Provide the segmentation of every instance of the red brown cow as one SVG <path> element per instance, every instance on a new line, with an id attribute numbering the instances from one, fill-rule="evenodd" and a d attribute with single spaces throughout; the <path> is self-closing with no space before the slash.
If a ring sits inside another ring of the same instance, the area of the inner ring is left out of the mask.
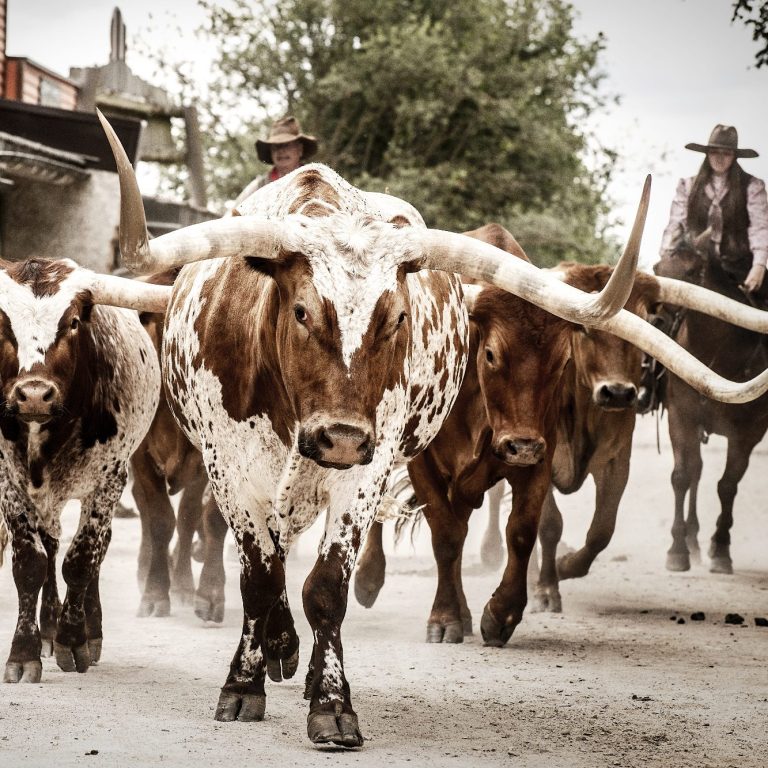
<path id="1" fill-rule="evenodd" d="M 142 328 L 136 313 L 115 307 L 159 311 L 168 303 L 169 289 L 114 277 L 96 275 L 70 261 L 31 260 L 13 264 L 0 261 L 0 375 L 3 403 L 0 413 L 0 511 L 11 534 L 14 578 L 18 593 L 19 615 L 4 676 L 4 682 L 40 682 L 42 672 L 41 653 L 54 653 L 62 670 L 84 672 L 101 657 L 102 617 L 98 586 L 99 572 L 110 538 L 112 514 L 125 485 L 128 460 L 147 431 L 160 394 L 159 366 L 149 338 Z M 61 531 L 60 517 L 64 504 L 72 497 L 81 501 L 81 519 L 61 569 L 68 588 L 63 605 L 58 602 L 55 562 Z M 39 626 L 36 614 L 40 588 L 43 592 Z"/>
<path id="2" fill-rule="evenodd" d="M 205 621 L 223 622 L 225 574 L 223 563 L 223 548 L 227 527 L 211 495 L 203 500 L 208 481 L 200 452 L 189 442 L 172 416 L 164 391 L 150 429 L 131 459 L 133 474 L 133 495 L 141 518 L 142 538 L 139 559 L 139 582 L 142 596 L 138 613 L 140 617 L 169 615 L 171 588 L 182 604 L 193 603 L 196 616 Z M 163 314 L 144 313 L 140 319 L 151 337 L 159 358 L 162 337 Z M 203 566 L 196 592 L 191 566 L 193 537 L 196 530 L 201 533 Z M 150 282 L 170 286 L 176 276 L 176 270 L 154 276 Z M 179 535 L 170 571 L 168 549 L 175 527 Z M 181 492 L 177 519 L 168 497 Z"/>

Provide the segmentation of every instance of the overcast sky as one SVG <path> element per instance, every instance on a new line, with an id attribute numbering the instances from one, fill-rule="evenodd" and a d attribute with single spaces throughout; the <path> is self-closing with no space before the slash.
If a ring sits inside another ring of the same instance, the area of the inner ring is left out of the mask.
<path id="1" fill-rule="evenodd" d="M 768 69 L 756 70 L 753 66 L 756 45 L 742 23 L 730 24 L 731 1 L 723 0 L 576 0 L 578 35 L 591 38 L 602 31 L 607 39 L 601 66 L 609 74 L 604 87 L 621 97 L 621 104 L 597 120 L 596 127 L 602 142 L 619 150 L 621 158 L 612 192 L 625 226 L 617 231 L 624 235 L 631 222 L 645 173 L 654 173 L 651 207 L 645 233 L 641 263 L 647 266 L 655 261 L 678 176 L 695 174 L 703 156 L 683 148 L 687 142 L 705 143 L 715 123 L 733 124 L 739 129 L 740 146 L 755 148 L 762 156 L 741 162 L 747 171 L 768 180 Z M 88 66 L 106 63 L 109 55 L 109 27 L 115 0 L 8 0 L 7 54 L 28 57 L 66 76 L 70 66 Z M 191 32 L 201 17 L 194 0 L 133 0 L 122 7 L 129 40 L 128 63 L 141 75 L 142 63 L 131 57 L 130 42 L 139 31 L 148 27 L 151 13 L 155 25 L 166 25 L 173 16 L 179 26 Z"/>

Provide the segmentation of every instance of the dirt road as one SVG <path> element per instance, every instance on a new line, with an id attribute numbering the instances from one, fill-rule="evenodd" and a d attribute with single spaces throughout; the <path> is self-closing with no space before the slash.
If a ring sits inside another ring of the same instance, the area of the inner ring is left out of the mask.
<path id="1" fill-rule="evenodd" d="M 366 745 L 357 753 L 313 749 L 306 737 L 306 702 L 302 700 L 303 676 L 311 635 L 301 612 L 300 585 L 309 568 L 315 530 L 304 538 L 289 563 L 289 589 L 304 656 L 295 680 L 268 685 L 267 715 L 263 723 L 216 723 L 212 713 L 238 638 L 240 614 L 236 563 L 228 543 L 228 606 L 223 626 L 203 627 L 187 607 L 175 605 L 170 619 L 137 619 L 135 565 L 139 534 L 138 520 L 117 519 L 102 578 L 105 636 L 102 662 L 84 675 L 62 673 L 51 659 L 45 659 L 41 685 L 0 685 L 0 766 L 239 766 L 247 764 L 287 767 L 332 765 L 395 766 L 682 766 L 765 766 L 768 755 L 768 630 L 754 626 L 754 616 L 768 616 L 768 458 L 764 445 L 755 455 L 736 502 L 733 542 L 734 576 L 710 575 L 704 565 L 680 575 L 663 570 L 671 520 L 671 455 L 663 423 L 661 456 L 656 454 L 654 422 L 646 416 L 636 434 L 632 472 L 614 541 L 586 579 L 562 583 L 563 615 L 527 615 L 507 648 L 484 648 L 478 636 L 456 646 L 424 644 L 425 622 L 436 582 L 425 532 L 390 554 L 388 578 L 377 605 L 368 611 L 351 600 L 344 628 L 345 664 Z M 500 576 L 480 569 L 477 551 L 484 515 L 477 511 L 465 560 L 467 596 L 476 621 Z M 710 537 L 717 512 L 716 483 L 724 463 L 724 443 L 714 437 L 705 450 L 705 476 L 701 493 L 702 534 Z M 15 622 L 16 596 L 8 560 L 0 575 L 0 652 L 5 658 Z M 592 504 L 590 490 L 562 500 L 567 543 L 583 540 Z M 722 623 L 728 612 L 737 612 L 747 619 L 742 628 Z M 68 510 L 64 530 L 69 538 L 77 516 Z M 706 613 L 703 623 L 689 620 L 694 610 Z"/>

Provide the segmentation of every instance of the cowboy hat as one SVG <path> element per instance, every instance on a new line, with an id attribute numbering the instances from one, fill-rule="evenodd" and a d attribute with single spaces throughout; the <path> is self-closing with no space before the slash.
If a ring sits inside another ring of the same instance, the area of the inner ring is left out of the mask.
<path id="1" fill-rule="evenodd" d="M 710 136 L 708 144 L 704 145 L 693 143 L 686 144 L 684 148 L 699 152 L 706 152 L 713 149 L 733 151 L 736 158 L 751 158 L 758 157 L 758 153 L 754 149 L 738 148 L 738 134 L 735 127 L 718 124 L 713 130 Z"/>
<path id="2" fill-rule="evenodd" d="M 318 143 L 315 137 L 303 134 L 298 120 L 292 116 L 285 116 L 274 123 L 266 140 L 258 139 L 255 144 L 258 156 L 261 161 L 268 164 L 272 163 L 271 149 L 273 145 L 283 144 L 295 141 L 301 141 L 303 148 L 302 158 L 305 160 L 317 153 Z"/>

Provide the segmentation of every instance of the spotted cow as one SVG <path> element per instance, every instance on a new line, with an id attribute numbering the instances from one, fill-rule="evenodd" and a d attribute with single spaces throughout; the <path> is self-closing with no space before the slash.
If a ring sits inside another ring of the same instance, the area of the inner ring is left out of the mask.
<path id="1" fill-rule="evenodd" d="M 4 682 L 39 682 L 42 673 L 41 654 L 54 654 L 62 670 L 84 672 L 101 657 L 102 615 L 98 589 L 99 569 L 109 544 L 112 513 L 125 485 L 127 461 L 145 434 L 157 405 L 160 389 L 159 367 L 149 338 L 140 325 L 136 312 L 116 306 L 161 310 L 169 298 L 167 289 L 95 274 L 69 261 L 31 260 L 19 263 L 0 262 L 0 381 L 3 403 L 0 413 L 0 510 L 11 536 L 14 578 L 18 592 L 19 616 L 4 674 Z M 63 605 L 59 602 L 54 564 L 61 534 L 60 515 L 68 499 L 81 500 L 80 522 L 61 568 L 68 589 Z M 41 587 L 42 595 L 39 626 L 36 614 Z"/>

